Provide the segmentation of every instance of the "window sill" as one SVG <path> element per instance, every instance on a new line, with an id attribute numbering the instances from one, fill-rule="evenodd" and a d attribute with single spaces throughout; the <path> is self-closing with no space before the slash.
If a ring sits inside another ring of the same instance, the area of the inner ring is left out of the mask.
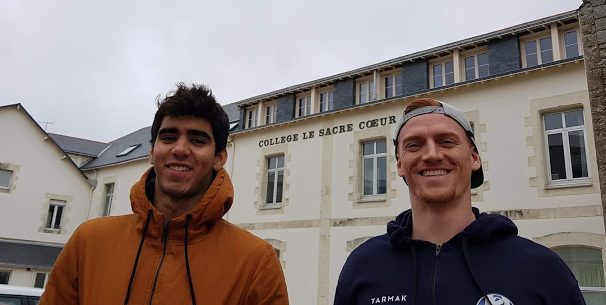
<path id="1" fill-rule="evenodd" d="M 582 180 L 578 181 L 571 181 L 556 183 L 553 182 L 546 185 L 545 188 L 546 190 L 555 189 L 570 188 L 579 187 L 583 187 L 592 186 L 592 184 L 591 180 Z"/>
<path id="2" fill-rule="evenodd" d="M 60 233 L 61 229 L 48 228 L 44 228 L 43 230 L 45 233 L 49 233 L 58 234 Z"/>
<path id="3" fill-rule="evenodd" d="M 387 198 L 387 196 L 385 195 L 368 195 L 361 197 L 358 201 L 358 203 L 363 204 L 368 203 L 385 202 Z"/>
<path id="4" fill-rule="evenodd" d="M 283 208 L 283 207 L 282 203 L 279 203 L 275 204 L 266 204 L 260 207 L 260 210 L 275 210 Z"/>

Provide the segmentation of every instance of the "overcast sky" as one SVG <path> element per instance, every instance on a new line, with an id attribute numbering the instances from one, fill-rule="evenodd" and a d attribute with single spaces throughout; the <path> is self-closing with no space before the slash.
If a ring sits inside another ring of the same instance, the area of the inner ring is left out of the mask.
<path id="1" fill-rule="evenodd" d="M 469 0 L 398 1 L 394 0 L 366 1 L 299 0 L 183 1 L 150 0 L 140 1 L 56 0 L 44 1 L 22 0 L 0 0 L 0 105 L 19 103 L 38 121 L 52 122 L 46 131 L 101 141 L 110 141 L 151 124 L 155 110 L 154 100 L 157 95 L 172 90 L 178 81 L 208 84 L 222 105 L 292 85 L 332 75 L 411 53 L 578 8 L 582 0 L 511 0 L 503 1 Z"/>

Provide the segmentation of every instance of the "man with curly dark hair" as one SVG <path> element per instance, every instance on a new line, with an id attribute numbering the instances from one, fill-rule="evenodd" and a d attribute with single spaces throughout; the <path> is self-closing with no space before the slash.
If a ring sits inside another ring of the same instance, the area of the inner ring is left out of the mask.
<path id="1" fill-rule="evenodd" d="M 74 233 L 61 253 L 52 270 L 40 305 L 102 304 L 225 304 L 288 304 L 287 291 L 281 266 L 272 245 L 221 218 L 231 207 L 233 199 L 233 187 L 228 174 L 223 167 L 227 158 L 226 146 L 229 129 L 228 116 L 205 85 L 187 86 L 181 83 L 176 90 L 157 100 L 158 107 L 151 130 L 151 142 L 150 161 L 153 165 L 132 188 L 130 197 L 133 214 L 98 218 L 83 223 Z"/>

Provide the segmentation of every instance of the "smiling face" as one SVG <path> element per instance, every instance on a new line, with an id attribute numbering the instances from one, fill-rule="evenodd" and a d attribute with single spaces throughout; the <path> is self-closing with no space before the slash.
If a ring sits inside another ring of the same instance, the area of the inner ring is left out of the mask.
<path id="1" fill-rule="evenodd" d="M 400 131 L 398 138 L 398 156 L 397 169 L 398 175 L 405 178 L 409 188 L 410 197 L 412 202 L 423 202 L 429 204 L 438 204 L 464 200 L 470 200 L 470 187 L 472 171 L 480 168 L 481 162 L 479 156 L 474 150 L 462 127 L 455 121 L 441 114 L 426 114 L 410 119 Z"/>
<path id="2" fill-rule="evenodd" d="M 155 189 L 156 199 L 160 196 L 164 198 L 185 199 L 199 197 L 204 194 L 211 183 L 213 172 L 221 169 L 225 163 L 228 154 L 223 150 L 215 154 L 215 141 L 213 137 L 212 126 L 207 120 L 191 116 L 176 117 L 166 116 L 162 121 L 156 138 L 150 153 L 156 175 Z"/>

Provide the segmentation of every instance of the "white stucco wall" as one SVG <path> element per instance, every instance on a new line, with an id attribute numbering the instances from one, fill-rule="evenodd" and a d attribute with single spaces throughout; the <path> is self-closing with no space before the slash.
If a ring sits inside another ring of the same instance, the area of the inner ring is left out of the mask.
<path id="1" fill-rule="evenodd" d="M 0 192 L 0 224 L 0 237 L 5 238 L 48 242 L 55 243 L 65 243 L 77 226 L 86 219 L 86 215 L 91 187 L 87 182 L 85 177 L 71 162 L 69 157 L 65 156 L 63 152 L 50 141 L 45 139 L 45 135 L 26 114 L 21 107 L 20 111 L 14 107 L 0 108 L 0 137 L 4 141 L 0 153 L 0 162 L 18 167 L 14 172 L 10 192 Z M 46 233 L 44 229 L 49 209 L 49 199 L 59 199 L 68 201 L 63 210 L 60 233 Z"/>

